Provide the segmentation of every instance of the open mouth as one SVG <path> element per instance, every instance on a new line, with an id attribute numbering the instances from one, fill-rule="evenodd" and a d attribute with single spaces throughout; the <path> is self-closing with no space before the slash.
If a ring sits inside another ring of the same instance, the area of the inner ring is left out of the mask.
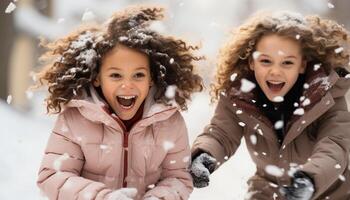
<path id="1" fill-rule="evenodd" d="M 278 92 L 279 91 L 284 87 L 285 83 L 286 82 L 274 81 L 266 81 L 267 84 L 270 90 L 274 92 Z"/>
<path id="2" fill-rule="evenodd" d="M 133 107 L 136 101 L 137 97 L 138 96 L 125 96 L 119 95 L 121 96 L 117 96 L 117 100 L 121 107 L 125 109 L 129 109 Z"/>

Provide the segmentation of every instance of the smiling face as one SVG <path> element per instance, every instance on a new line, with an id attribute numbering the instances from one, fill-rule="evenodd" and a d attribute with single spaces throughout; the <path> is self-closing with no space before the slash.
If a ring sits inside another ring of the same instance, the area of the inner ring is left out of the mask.
<path id="1" fill-rule="evenodd" d="M 255 77 L 260 87 L 266 96 L 270 101 L 274 101 L 274 98 L 278 96 L 285 96 L 295 83 L 300 73 L 305 73 L 306 62 L 303 58 L 300 45 L 297 41 L 284 37 L 273 34 L 264 36 L 258 41 L 255 54 L 249 63 L 250 69 L 254 71 Z"/>
<path id="2" fill-rule="evenodd" d="M 128 120 L 133 117 L 147 96 L 152 82 L 150 72 L 150 66 L 148 56 L 135 50 L 122 45 L 117 45 L 102 58 L 99 74 L 94 82 L 94 87 L 101 87 L 104 96 L 110 106 L 119 118 L 123 120 Z"/>

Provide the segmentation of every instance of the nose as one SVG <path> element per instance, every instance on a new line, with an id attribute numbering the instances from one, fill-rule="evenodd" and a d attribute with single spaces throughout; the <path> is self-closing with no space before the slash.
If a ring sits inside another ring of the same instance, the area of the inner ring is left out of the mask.
<path id="1" fill-rule="evenodd" d="M 269 72 L 271 76 L 279 76 L 281 73 L 280 66 L 275 65 L 271 67 Z"/>
<path id="2" fill-rule="evenodd" d="M 133 80 L 125 79 L 124 79 L 121 84 L 121 88 L 124 89 L 131 89 L 135 86 L 134 85 L 132 81 Z"/>

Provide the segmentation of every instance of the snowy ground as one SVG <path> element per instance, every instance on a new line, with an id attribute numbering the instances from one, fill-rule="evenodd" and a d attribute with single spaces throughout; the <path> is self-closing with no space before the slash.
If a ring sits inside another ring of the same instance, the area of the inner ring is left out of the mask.
<path id="1" fill-rule="evenodd" d="M 18 112 L 4 102 L 0 101 L 0 114 L 1 128 L 0 155 L 2 156 L 0 160 L 0 200 L 20 200 L 18 199 L 33 200 L 44 199 L 41 195 L 35 184 L 37 173 L 46 143 L 53 121 L 53 117 L 49 118 L 42 115 L 31 115 Z M 242 144 L 236 155 L 232 158 L 211 176 L 211 183 L 209 187 L 201 189 L 195 189 L 191 196 L 190 200 L 216 199 L 225 200 L 242 200 L 246 190 L 246 180 L 254 172 L 254 167 L 244 146 Z M 209 97 L 203 93 L 195 96 L 189 110 L 183 113 L 188 126 L 191 143 L 209 120 L 212 115 L 214 106 L 208 106 L 209 102 Z"/>

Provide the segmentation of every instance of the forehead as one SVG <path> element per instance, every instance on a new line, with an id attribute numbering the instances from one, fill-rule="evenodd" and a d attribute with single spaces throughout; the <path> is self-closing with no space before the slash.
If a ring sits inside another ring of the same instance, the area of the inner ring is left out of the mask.
<path id="1" fill-rule="evenodd" d="M 144 67 L 149 68 L 149 59 L 147 55 L 136 50 L 125 46 L 123 45 L 117 45 L 111 49 L 102 59 L 102 66 L 114 67 L 121 68 L 135 68 Z"/>
<path id="2" fill-rule="evenodd" d="M 300 55 L 301 51 L 301 46 L 299 42 L 293 39 L 287 37 L 281 36 L 274 34 L 270 34 L 272 35 L 266 35 L 261 37 L 257 44 L 256 48 L 259 52 L 267 54 L 281 54 L 281 52 L 285 54 L 292 55 Z"/>

